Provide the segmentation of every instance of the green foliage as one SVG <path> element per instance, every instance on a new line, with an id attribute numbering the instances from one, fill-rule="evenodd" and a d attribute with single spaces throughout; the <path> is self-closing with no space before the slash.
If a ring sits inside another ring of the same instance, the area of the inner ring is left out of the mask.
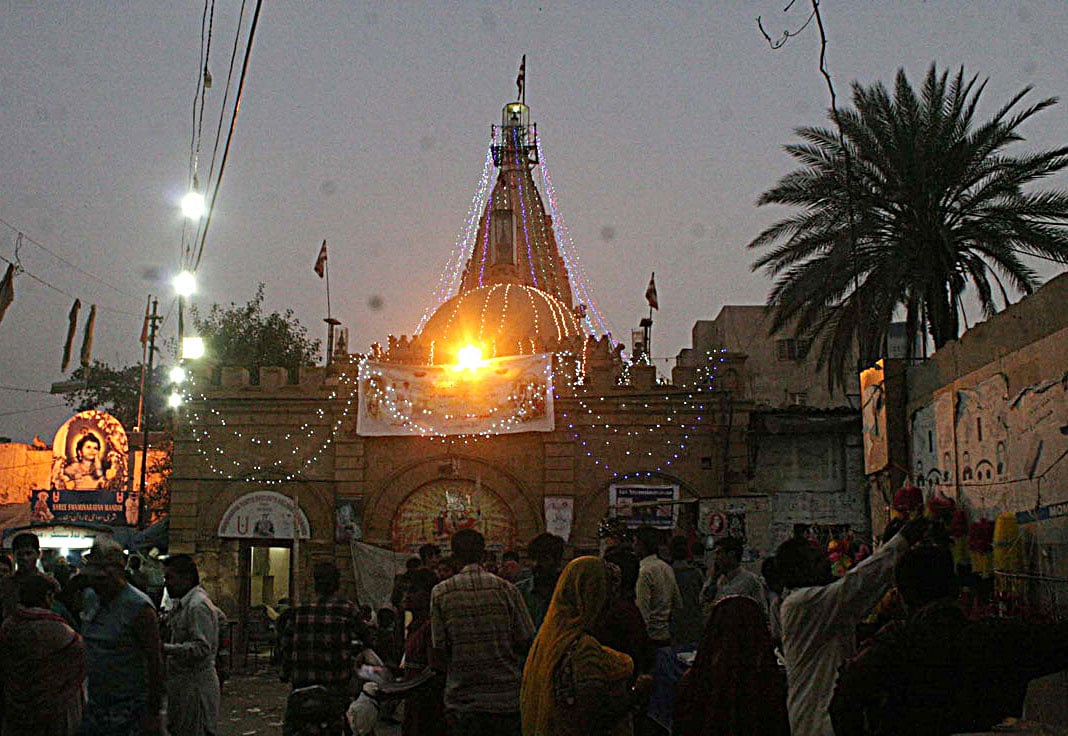
<path id="1" fill-rule="evenodd" d="M 139 364 L 115 369 L 106 363 L 94 360 L 88 371 L 80 366 L 70 374 L 70 380 L 84 382 L 83 388 L 62 395 L 66 403 L 77 411 L 96 409 L 106 411 L 116 417 L 129 433 L 137 424 L 137 419 L 141 377 L 141 368 Z M 150 408 L 149 427 L 152 431 L 163 430 L 166 416 L 166 401 L 167 387 L 163 367 L 155 366 L 154 371 L 154 380 L 146 384 L 146 392 Z"/>
<path id="2" fill-rule="evenodd" d="M 215 303 L 203 318 L 194 307 L 190 312 L 197 333 L 204 338 L 209 359 L 217 365 L 248 368 L 253 383 L 258 383 L 260 368 L 264 366 L 283 366 L 289 369 L 291 376 L 295 376 L 298 367 L 314 365 L 319 357 L 322 341 L 309 339 L 307 330 L 294 315 L 291 309 L 267 314 L 263 308 L 265 286 L 261 282 L 254 297 L 245 305 L 230 304 L 226 309 Z"/>
<path id="3" fill-rule="evenodd" d="M 853 82 L 853 108 L 839 109 L 841 131 L 806 126 L 795 131 L 802 140 L 785 148 L 800 165 L 759 198 L 759 205 L 783 204 L 799 210 L 763 231 L 748 247 L 769 250 L 752 264 L 777 279 L 767 301 L 773 316 L 772 331 L 789 330 L 818 338 L 820 367 L 827 367 L 829 382 L 841 384 L 854 356 L 866 365 L 881 357 L 891 322 L 903 311 L 910 350 L 919 331 L 930 334 L 936 349 L 959 336 L 963 296 L 972 291 L 987 318 L 1009 303 L 1011 293 L 1029 295 L 1041 282 L 1022 256 L 1034 256 L 1068 264 L 1068 193 L 1062 190 L 1036 191 L 1024 188 L 1068 167 L 1068 147 L 1013 156 L 1003 149 L 1024 139 L 1018 128 L 1031 117 L 1057 103 L 1052 97 L 1020 109 L 1030 86 L 1016 94 L 988 120 L 976 120 L 976 109 L 987 82 L 964 78 L 963 68 L 953 77 L 931 65 L 921 90 L 913 88 L 901 69 L 892 93 L 881 82 L 869 87 Z"/>

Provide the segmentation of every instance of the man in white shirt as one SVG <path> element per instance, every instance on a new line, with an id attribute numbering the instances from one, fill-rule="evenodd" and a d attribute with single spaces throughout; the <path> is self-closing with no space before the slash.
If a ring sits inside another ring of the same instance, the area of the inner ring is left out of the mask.
<path id="1" fill-rule="evenodd" d="M 681 609 L 683 601 L 671 566 L 658 557 L 658 531 L 649 525 L 637 528 L 635 535 L 636 552 L 640 560 L 639 574 L 636 586 L 636 603 L 646 623 L 648 634 L 655 648 L 671 646 L 670 620 L 673 610 Z"/>
<path id="2" fill-rule="evenodd" d="M 789 539 L 780 546 L 776 554 L 776 566 L 786 588 L 780 611 L 788 682 L 788 708 L 792 736 L 835 736 L 828 708 L 833 694 L 839 667 L 855 653 L 855 628 L 892 585 L 894 565 L 923 534 L 927 523 L 921 518 L 908 524 L 872 556 L 836 579 L 831 575 L 829 559 L 823 550 L 800 538 Z"/>
<path id="3" fill-rule="evenodd" d="M 761 606 L 766 618 L 768 618 L 767 601 L 764 586 L 759 576 L 740 566 L 744 546 L 741 538 L 728 536 L 718 539 L 715 545 L 715 554 L 713 566 L 701 591 L 702 612 L 706 622 L 711 612 L 712 606 L 722 598 L 739 595 L 751 598 Z"/>

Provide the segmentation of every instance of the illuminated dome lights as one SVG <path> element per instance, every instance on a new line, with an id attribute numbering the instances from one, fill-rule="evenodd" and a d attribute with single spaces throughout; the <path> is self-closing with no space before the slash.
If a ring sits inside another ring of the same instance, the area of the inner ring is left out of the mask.
<path id="1" fill-rule="evenodd" d="M 542 345 L 552 345 L 585 334 L 578 317 L 567 305 L 544 291 L 526 285 L 497 283 L 466 291 L 442 304 L 429 319 L 419 337 L 424 346 L 432 344 L 439 361 L 449 362 L 461 347 L 468 345 L 482 345 L 484 357 L 529 354 L 540 351 Z"/>

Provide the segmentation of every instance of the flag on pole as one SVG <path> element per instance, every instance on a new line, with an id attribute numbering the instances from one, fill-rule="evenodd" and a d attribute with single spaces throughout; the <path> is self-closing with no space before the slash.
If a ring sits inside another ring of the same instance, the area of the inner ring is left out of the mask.
<path id="1" fill-rule="evenodd" d="M 517 77 L 516 82 L 518 89 L 518 101 L 525 102 L 525 54 L 523 54 L 521 63 Z"/>
<path id="2" fill-rule="evenodd" d="M 68 315 L 69 325 L 63 351 L 61 365 L 61 372 L 66 373 L 71 360 L 73 349 L 73 344 L 76 334 L 78 317 L 81 305 L 79 298 L 75 300 Z"/>
<path id="3" fill-rule="evenodd" d="M 647 289 L 645 293 L 645 297 L 650 307 L 658 310 L 658 300 L 655 282 L 655 271 L 651 276 Z"/>
<path id="4" fill-rule="evenodd" d="M 96 314 L 97 309 L 95 304 L 91 305 L 89 315 L 85 324 L 83 340 L 81 351 L 80 361 L 83 368 L 88 368 L 91 362 L 91 355 Z"/>
<path id="5" fill-rule="evenodd" d="M 7 309 L 14 300 L 14 295 L 13 282 L 15 270 L 14 264 L 9 264 L 3 277 L 0 281 L 0 320 L 1 322 Z"/>
<path id="6" fill-rule="evenodd" d="M 314 270 L 320 279 L 324 277 L 327 260 L 327 253 L 326 240 L 324 239 L 316 261 L 314 266 Z"/>

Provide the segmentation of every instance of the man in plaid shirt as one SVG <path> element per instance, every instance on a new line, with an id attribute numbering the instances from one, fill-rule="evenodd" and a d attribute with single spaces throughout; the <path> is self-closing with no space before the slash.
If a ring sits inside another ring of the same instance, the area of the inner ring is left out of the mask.
<path id="1" fill-rule="evenodd" d="M 289 681 L 294 689 L 314 685 L 323 685 L 339 696 L 351 696 L 350 687 L 353 676 L 353 641 L 367 641 L 367 631 L 359 616 L 357 607 L 338 594 L 340 575 L 338 569 L 332 562 L 318 562 L 313 569 L 316 601 L 292 609 L 281 633 L 282 665 L 282 679 Z"/>

